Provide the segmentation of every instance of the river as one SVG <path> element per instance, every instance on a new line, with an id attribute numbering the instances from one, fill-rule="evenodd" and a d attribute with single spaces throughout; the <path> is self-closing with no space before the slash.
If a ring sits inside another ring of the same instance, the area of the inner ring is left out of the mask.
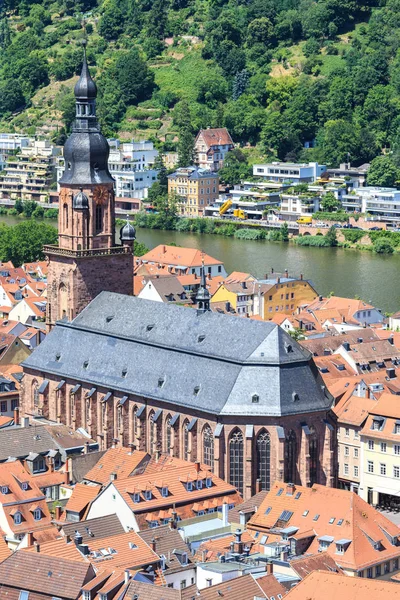
<path id="1" fill-rule="evenodd" d="M 298 246 L 292 243 L 241 240 L 210 234 L 195 234 L 160 230 L 138 229 L 137 239 L 151 249 L 159 244 L 173 242 L 177 245 L 198 248 L 224 262 L 227 272 L 238 271 L 248 272 L 259 278 L 263 278 L 273 268 L 278 272 L 282 272 L 287 268 L 292 275 L 303 273 L 305 278 L 310 279 L 319 293 L 325 296 L 333 291 L 336 295 L 351 297 L 357 296 L 386 312 L 394 312 L 400 309 L 400 254 L 390 255 L 377 255 L 370 252 L 336 248 L 318 248 Z M 12 225 L 21 221 L 18 218 L 1 214 L 0 221 Z M 45 221 L 55 226 L 54 220 Z"/>

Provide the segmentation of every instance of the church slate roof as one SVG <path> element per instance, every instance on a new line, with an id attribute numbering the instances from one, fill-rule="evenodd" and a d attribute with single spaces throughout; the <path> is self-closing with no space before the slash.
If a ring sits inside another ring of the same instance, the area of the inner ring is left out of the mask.
<path id="1" fill-rule="evenodd" d="M 250 320 L 209 312 L 200 315 L 190 309 L 103 291 L 71 323 L 59 322 L 42 343 L 23 363 L 23 367 L 116 391 L 145 397 L 187 408 L 214 414 L 252 416 L 277 416 L 313 412 L 330 408 L 332 399 L 323 386 L 323 382 L 311 358 L 311 354 L 294 341 L 280 328 L 273 323 Z"/>

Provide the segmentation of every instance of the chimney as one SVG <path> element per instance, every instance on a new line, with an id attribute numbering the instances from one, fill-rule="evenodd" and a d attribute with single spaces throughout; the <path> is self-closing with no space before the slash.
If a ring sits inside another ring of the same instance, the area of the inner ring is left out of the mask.
<path id="1" fill-rule="evenodd" d="M 300 280 L 303 280 L 303 273 L 301 273 L 300 276 Z"/>
<path id="2" fill-rule="evenodd" d="M 55 509 L 55 520 L 58 521 L 61 519 L 62 511 L 62 507 L 60 506 L 56 506 Z"/>
<path id="3" fill-rule="evenodd" d="M 212 278 L 211 273 L 208 273 L 207 276 L 207 277 L 210 281 Z"/>
<path id="4" fill-rule="evenodd" d="M 277 277 L 276 283 L 279 284 L 280 282 L 280 277 Z"/>
<path id="5" fill-rule="evenodd" d="M 392 335 L 388 338 L 389 343 L 392 345 L 394 345 L 394 339 Z"/>
<path id="6" fill-rule="evenodd" d="M 111 482 L 116 480 L 117 478 L 117 473 L 113 472 L 110 475 L 110 480 Z"/>
<path id="7" fill-rule="evenodd" d="M 286 490 L 286 495 L 291 496 L 293 495 L 295 486 L 294 485 L 293 483 L 287 483 Z"/>
<path id="8" fill-rule="evenodd" d="M 83 540 L 83 538 L 81 534 L 76 529 L 75 533 L 74 540 L 76 546 L 78 546 L 82 544 Z"/>
<path id="9" fill-rule="evenodd" d="M 37 553 L 40 553 L 40 545 L 39 543 L 35 541 L 34 544 L 35 549 Z"/>
<path id="10" fill-rule="evenodd" d="M 79 550 L 84 556 L 88 556 L 90 552 L 89 547 L 87 544 L 82 544 L 78 546 L 77 546 Z"/>
<path id="11" fill-rule="evenodd" d="M 200 461 L 196 461 L 195 464 L 195 468 L 197 473 L 199 473 L 201 469 L 201 466 Z"/>
<path id="12" fill-rule="evenodd" d="M 225 502 L 223 502 L 222 507 L 222 515 L 223 527 L 227 527 L 229 525 L 228 516 L 228 504 Z"/>
<path id="13" fill-rule="evenodd" d="M 272 575 L 273 573 L 273 565 L 272 561 L 268 561 L 266 564 L 266 566 L 265 570 L 268 575 Z"/>
<path id="14" fill-rule="evenodd" d="M 396 378 L 396 375 L 395 368 L 391 367 L 392 368 L 387 368 L 386 371 L 387 377 L 390 379 Z"/>
<path id="15" fill-rule="evenodd" d="M 347 352 L 350 351 L 350 343 L 348 342 L 343 342 L 343 347 Z"/>
<path id="16" fill-rule="evenodd" d="M 177 513 L 174 508 L 171 513 L 172 515 L 170 522 L 170 528 L 173 529 L 177 529 Z"/>
<path id="17" fill-rule="evenodd" d="M 271 274 L 274 274 L 274 269 L 272 266 L 271 270 Z"/>
<path id="18" fill-rule="evenodd" d="M 20 424 L 19 417 L 19 409 L 20 408 L 16 407 L 13 412 L 13 417 L 15 426 Z"/>
<path id="19" fill-rule="evenodd" d="M 71 542 L 71 537 L 68 533 L 66 536 L 65 534 L 65 540 L 66 544 L 72 543 Z"/>
<path id="20" fill-rule="evenodd" d="M 285 277 L 288 278 L 288 269 L 285 269 Z"/>
<path id="21" fill-rule="evenodd" d="M 84 454 L 88 454 L 90 451 L 90 442 L 88 441 L 86 441 L 84 447 Z"/>
<path id="22" fill-rule="evenodd" d="M 288 555 L 287 550 L 282 550 L 280 554 L 280 559 L 282 562 L 286 562 L 287 560 Z"/>
<path id="23" fill-rule="evenodd" d="M 124 583 L 127 584 L 128 584 L 128 583 L 130 579 L 130 574 L 128 569 L 125 569 L 124 576 Z"/>
<path id="24" fill-rule="evenodd" d="M 156 553 L 156 539 L 153 537 L 151 540 L 150 546 L 154 553 L 155 551 Z"/>
<path id="25" fill-rule="evenodd" d="M 259 493 L 261 490 L 261 481 L 262 480 L 258 479 L 256 481 L 256 493 Z"/>
<path id="26" fill-rule="evenodd" d="M 29 417 L 23 417 L 22 420 L 22 427 L 27 428 L 29 425 Z"/>
<path id="27" fill-rule="evenodd" d="M 321 301 L 323 300 L 323 296 L 321 295 L 319 295 L 318 300 Z"/>
<path id="28" fill-rule="evenodd" d="M 27 535 L 27 547 L 30 547 L 34 545 L 34 539 L 33 532 L 28 532 Z"/>
<path id="29" fill-rule="evenodd" d="M 236 553 L 241 554 L 243 553 L 244 545 L 244 544 L 241 539 L 242 537 L 242 533 L 241 529 L 237 528 L 235 532 L 235 542 L 234 544 Z"/>
<path id="30" fill-rule="evenodd" d="M 225 304 L 225 308 L 226 312 L 230 312 L 230 302 L 226 302 Z"/>

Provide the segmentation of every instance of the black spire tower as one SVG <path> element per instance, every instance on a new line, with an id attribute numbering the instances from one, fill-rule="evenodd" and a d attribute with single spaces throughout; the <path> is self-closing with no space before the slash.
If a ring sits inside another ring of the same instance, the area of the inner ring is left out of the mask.
<path id="1" fill-rule="evenodd" d="M 204 262 L 204 258 L 202 259 L 201 274 L 201 279 L 200 286 L 197 292 L 196 298 L 197 306 L 197 314 L 203 314 L 211 310 L 210 307 L 210 298 L 211 298 L 209 290 L 207 288 L 205 271 Z"/>
<path id="2" fill-rule="evenodd" d="M 87 62 L 86 49 L 86 40 L 83 44 L 84 53 L 83 64 L 80 77 L 74 88 L 74 92 L 76 100 L 76 119 L 73 124 L 71 134 L 64 146 L 65 170 L 59 184 L 82 186 L 96 184 L 113 184 L 114 182 L 108 168 L 109 145 L 105 137 L 101 134 L 96 115 L 96 107 L 97 87 L 90 74 Z"/>

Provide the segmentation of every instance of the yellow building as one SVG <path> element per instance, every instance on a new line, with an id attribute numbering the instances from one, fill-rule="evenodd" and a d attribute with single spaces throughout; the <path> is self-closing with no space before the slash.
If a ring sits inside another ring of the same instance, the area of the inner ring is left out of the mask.
<path id="1" fill-rule="evenodd" d="M 398 396 L 385 392 L 380 397 L 373 407 L 368 408 L 369 415 L 360 433 L 361 445 L 362 469 L 359 493 L 365 500 L 374 505 L 382 505 L 390 507 L 400 506 L 400 408 Z"/>
<path id="2" fill-rule="evenodd" d="M 300 307 L 309 303 L 317 298 L 318 294 L 309 281 L 303 279 L 302 274 L 300 278 L 290 277 L 287 272 L 284 275 L 274 274 L 264 280 L 259 281 L 259 288 L 254 297 L 254 314 L 261 316 L 263 320 L 272 320 L 274 313 L 293 314 Z"/>
<path id="3" fill-rule="evenodd" d="M 218 175 L 209 171 L 193 166 L 189 167 L 179 168 L 172 174 L 168 178 L 168 193 L 176 195 L 178 199 L 178 208 L 181 215 L 194 217 L 203 216 L 204 208 L 214 203 L 218 198 L 219 179 Z"/>
<path id="4" fill-rule="evenodd" d="M 247 317 L 253 315 L 254 293 L 257 288 L 257 279 L 250 274 L 234 272 L 222 283 L 211 298 L 211 307 L 221 306 L 224 303 L 228 312 L 235 311 L 238 316 Z"/>

